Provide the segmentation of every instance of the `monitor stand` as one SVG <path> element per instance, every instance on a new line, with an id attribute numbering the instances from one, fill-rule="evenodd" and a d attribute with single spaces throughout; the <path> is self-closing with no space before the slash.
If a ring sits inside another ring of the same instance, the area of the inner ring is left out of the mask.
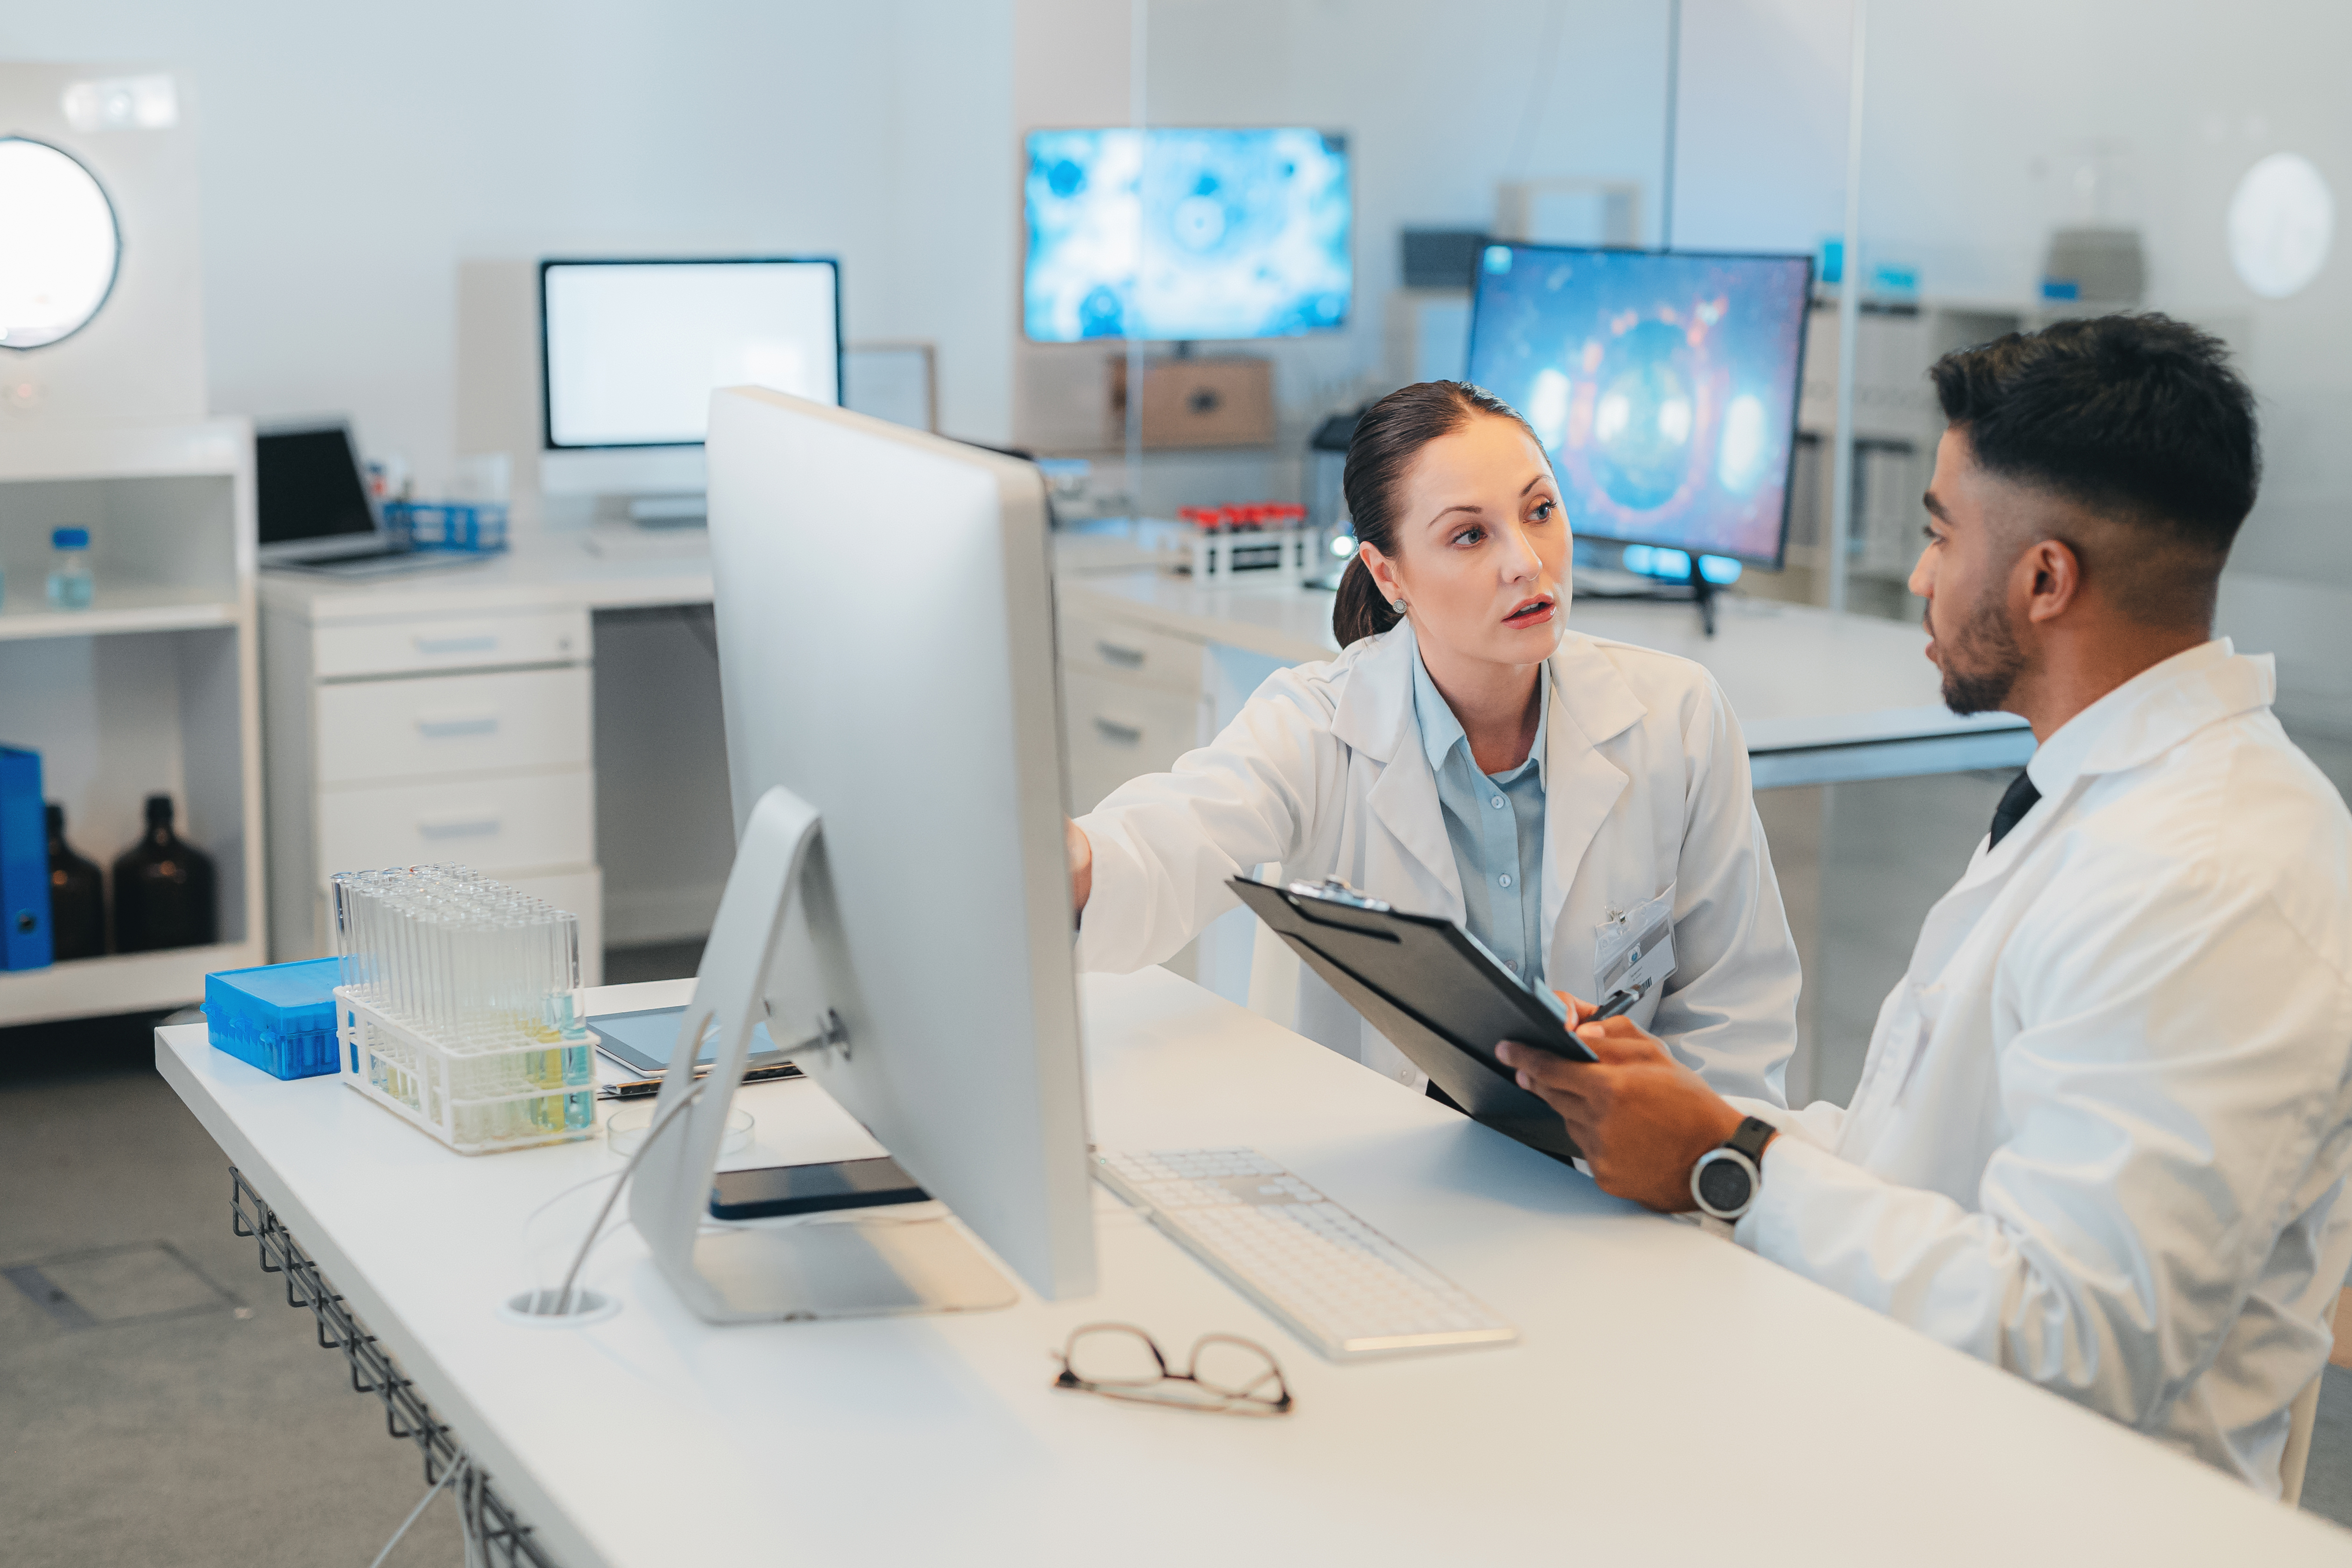
<path id="1" fill-rule="evenodd" d="M 1594 601 L 1695 603 L 1700 616 L 1704 636 L 1711 639 L 1717 633 L 1715 601 L 1719 590 L 1701 574 L 1696 552 L 1691 551 L 1689 574 L 1687 582 L 1654 581 L 1646 587 L 1623 590 L 1591 588 L 1579 580 L 1572 597 Z"/>
<path id="2" fill-rule="evenodd" d="M 708 555 L 707 498 L 699 493 L 644 496 L 629 499 L 623 509 L 615 497 L 603 501 L 583 543 L 591 553 L 610 560 L 677 559 Z"/>
<path id="3" fill-rule="evenodd" d="M 937 1204 L 849 1212 L 856 1217 L 792 1218 L 716 1226 L 707 1208 L 728 1110 L 746 1068 L 754 1026 L 765 1020 L 777 1040 L 797 1032 L 767 1012 L 766 980 L 787 942 L 807 943 L 808 921 L 792 921 L 820 826 L 815 809 L 778 785 L 762 796 L 747 822 L 654 1113 L 653 1124 L 629 1193 L 630 1217 L 650 1250 L 656 1268 L 698 1315 L 711 1322 L 804 1321 L 996 1309 L 1015 1303 L 1018 1291 Z M 811 1033 L 781 1054 L 799 1058 L 854 1050 L 855 1043 L 836 1015 L 820 1002 L 811 1006 Z M 716 1018 L 720 1034 L 707 1076 L 694 1079 L 695 1047 Z"/>
<path id="4" fill-rule="evenodd" d="M 628 515 L 636 527 L 647 530 L 707 529 L 708 502 L 704 494 L 639 497 L 628 502 Z"/>

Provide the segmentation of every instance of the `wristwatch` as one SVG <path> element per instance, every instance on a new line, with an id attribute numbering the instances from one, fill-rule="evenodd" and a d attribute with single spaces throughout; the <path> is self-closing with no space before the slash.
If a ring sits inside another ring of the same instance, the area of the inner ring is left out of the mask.
<path id="1" fill-rule="evenodd" d="M 1694 1166 L 1690 1181 L 1691 1192 L 1699 1208 L 1710 1216 L 1736 1222 L 1749 1210 L 1761 1185 L 1760 1162 L 1766 1145 L 1778 1130 L 1771 1122 L 1751 1116 L 1745 1119 L 1726 1142 L 1704 1153 Z"/>

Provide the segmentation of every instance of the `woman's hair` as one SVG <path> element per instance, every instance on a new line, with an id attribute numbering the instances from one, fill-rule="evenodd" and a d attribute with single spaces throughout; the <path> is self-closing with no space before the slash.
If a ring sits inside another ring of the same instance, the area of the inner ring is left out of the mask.
<path id="1" fill-rule="evenodd" d="M 1534 440 L 1534 434 L 1516 409 L 1486 390 L 1462 381 L 1440 380 L 1405 386 L 1380 400 L 1362 415 L 1350 438 L 1342 488 L 1356 539 L 1392 559 L 1396 554 L 1397 493 L 1407 468 L 1426 444 L 1459 430 L 1475 416 L 1490 416 L 1512 420 Z M 1332 627 L 1341 647 L 1388 630 L 1399 620 L 1359 553 L 1349 562 L 1338 588 Z"/>

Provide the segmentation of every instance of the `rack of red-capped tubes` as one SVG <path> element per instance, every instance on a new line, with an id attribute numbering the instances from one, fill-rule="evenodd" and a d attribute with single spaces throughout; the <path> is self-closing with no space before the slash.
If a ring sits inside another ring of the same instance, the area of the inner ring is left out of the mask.
<path id="1" fill-rule="evenodd" d="M 1192 526 L 1192 573 L 1196 579 L 1225 578 L 1249 574 L 1267 574 L 1265 580 L 1303 581 L 1311 570 L 1312 543 L 1304 506 L 1281 501 L 1179 508 L 1178 518 Z"/>

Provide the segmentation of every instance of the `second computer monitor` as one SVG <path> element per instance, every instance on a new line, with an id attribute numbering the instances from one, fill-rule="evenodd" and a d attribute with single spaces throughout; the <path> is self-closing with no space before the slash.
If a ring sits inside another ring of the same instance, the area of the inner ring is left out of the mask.
<path id="1" fill-rule="evenodd" d="M 751 384 L 829 405 L 840 403 L 842 354 L 838 266 L 829 258 L 757 258 L 720 259 L 546 260 L 541 264 L 544 482 L 551 491 L 699 491 L 709 397 L 716 387 Z"/>
<path id="2" fill-rule="evenodd" d="M 1346 325 L 1353 290 L 1349 163 L 1345 137 L 1307 127 L 1114 129 L 1033 131 L 1027 138 L 1024 329 L 1032 342 L 1057 342 L 1134 337 L 1155 340 L 1244 340 L 1334 331 Z"/>
<path id="3" fill-rule="evenodd" d="M 1784 549 L 1812 262 L 1808 256 L 1732 255 L 1495 244 L 1485 250 L 1474 298 L 1469 377 L 1523 413 L 1554 463 L 1573 530 L 1582 537 L 1664 546 L 1779 567 Z"/>

